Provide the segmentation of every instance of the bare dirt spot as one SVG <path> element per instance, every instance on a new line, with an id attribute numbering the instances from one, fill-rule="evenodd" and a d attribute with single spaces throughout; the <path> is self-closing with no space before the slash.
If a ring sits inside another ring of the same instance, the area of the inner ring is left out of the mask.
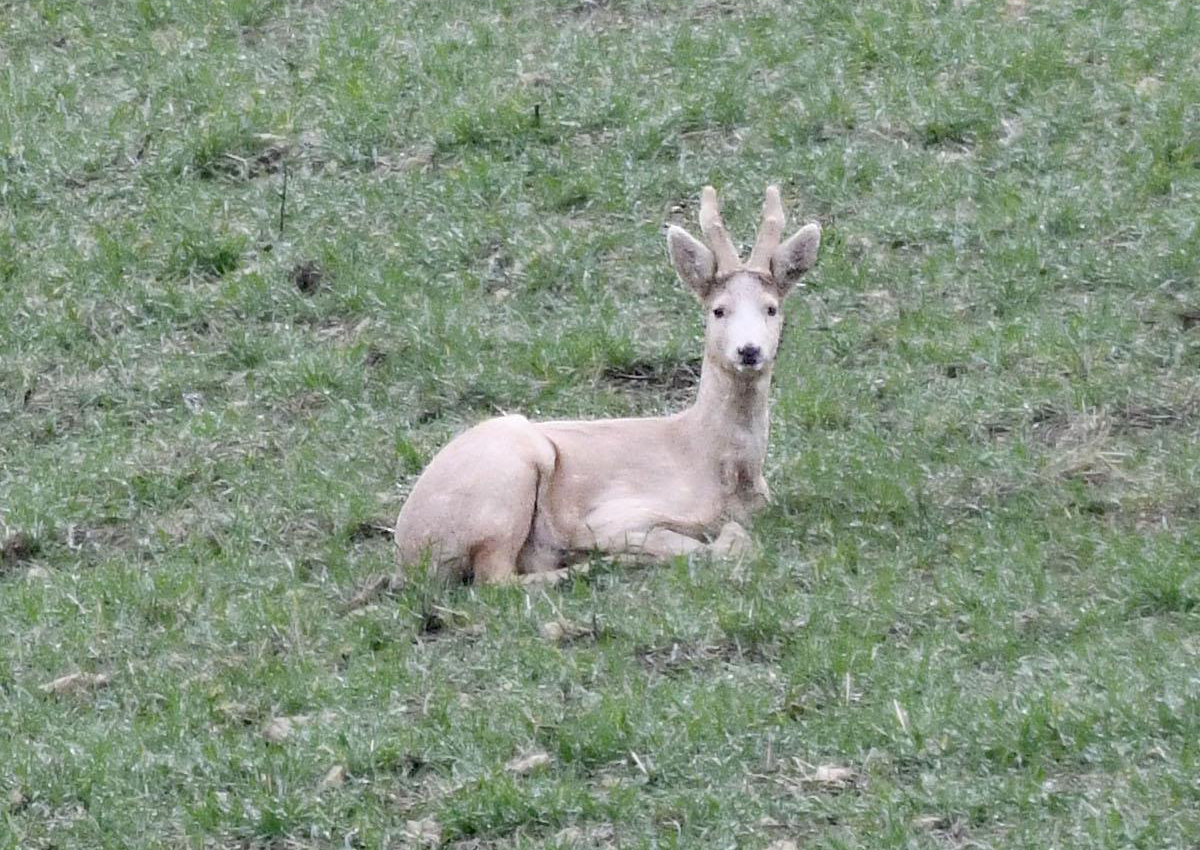
<path id="1" fill-rule="evenodd" d="M 1161 492 L 1130 460 L 1133 449 L 1128 439 L 1162 429 L 1193 428 L 1200 419 L 1200 399 L 1183 396 L 1168 400 L 1135 400 L 1091 410 L 1067 410 L 1051 404 L 1004 414 L 981 424 L 987 438 L 999 441 L 1022 437 L 1043 450 L 1041 478 L 1081 482 L 1093 488 L 1118 483 L 1122 488 L 1097 498 L 1089 498 L 1071 506 L 1079 511 L 1116 520 L 1130 520 L 1139 528 L 1168 528 L 1195 510 L 1193 500 L 1179 500 Z M 970 499 L 974 508 L 981 497 L 1000 498 L 1007 494 L 999 491 L 985 492 L 976 488 Z"/>
<path id="2" fill-rule="evenodd" d="M 1194 522 L 1200 519 L 1200 503 L 1179 499 L 1167 499 L 1146 504 L 1132 512 L 1133 527 L 1140 531 L 1166 531 L 1177 526 L 1180 522 Z"/>
<path id="3" fill-rule="evenodd" d="M 1148 430 L 1160 427 L 1187 424 L 1195 421 L 1200 410 L 1200 400 L 1192 399 L 1173 405 L 1152 403 L 1148 404 L 1130 403 L 1116 410 L 1112 415 L 1114 432 L 1119 433 L 1127 433 L 1131 431 Z"/>
<path id="4" fill-rule="evenodd" d="M 13 564 L 22 561 L 28 561 L 37 554 L 38 547 L 37 541 L 28 534 L 18 532 L 8 536 L 0 550 L 0 559 L 7 564 Z"/>
<path id="5" fill-rule="evenodd" d="M 313 294 L 326 282 L 328 275 L 320 263 L 314 260 L 308 260 L 297 263 L 290 272 L 290 280 L 302 294 L 309 295 Z"/>
<path id="6" fill-rule="evenodd" d="M 0 548 L 0 569 L 13 567 L 20 563 L 27 561 L 36 556 L 40 549 L 40 545 L 36 539 L 27 534 L 20 532 L 15 532 L 8 537 Z"/>
<path id="7" fill-rule="evenodd" d="M 480 623 L 472 622 L 466 614 L 451 608 L 434 604 L 421 610 L 415 640 L 422 642 L 450 637 L 460 636 L 473 640 L 483 635 L 487 628 Z"/>
<path id="8" fill-rule="evenodd" d="M 450 413 L 458 412 L 463 414 L 485 412 L 492 412 L 497 415 L 503 415 L 505 399 L 498 396 L 493 388 L 480 382 L 472 382 L 460 390 L 451 398 L 430 398 L 415 416 L 415 424 L 425 424 L 440 419 Z"/>
<path id="9" fill-rule="evenodd" d="M 441 612 L 435 608 L 422 612 L 417 631 L 418 636 L 422 638 L 434 638 L 446 632 L 448 628 L 448 622 Z"/>
<path id="10" fill-rule="evenodd" d="M 1037 475 L 1043 482 L 1056 480 L 1078 482 L 1098 490 L 1072 497 L 1066 505 L 1071 511 L 1147 531 L 1170 530 L 1200 514 L 1200 507 L 1190 492 L 1180 491 L 1162 478 L 1162 473 L 1138 463 L 1138 437 L 1167 429 L 1194 429 L 1200 420 L 1200 399 L 1182 398 L 1165 401 L 1132 401 L 1088 411 L 1070 411 L 1050 404 L 1005 414 L 981 424 L 987 438 L 1001 442 L 1021 438 L 1038 451 L 1041 463 Z M 980 512 L 985 501 L 1003 500 L 1026 489 L 1031 482 L 999 472 L 994 476 L 976 477 L 963 484 L 962 507 L 970 513 Z"/>
<path id="11" fill-rule="evenodd" d="M 961 820 L 939 815 L 923 815 L 915 818 L 910 822 L 913 828 L 933 835 L 951 847 L 959 847 L 974 843 L 970 839 L 965 822 Z"/>
<path id="12" fill-rule="evenodd" d="M 1112 431 L 1112 424 L 1103 414 L 1076 414 L 1042 429 L 1040 436 L 1054 452 L 1044 471 L 1048 476 L 1072 480 L 1080 480 L 1090 485 L 1100 485 L 1119 475 L 1119 469 L 1122 456 L 1108 445 Z"/>
<path id="13" fill-rule="evenodd" d="M 833 764 L 814 765 L 795 757 L 781 760 L 768 767 L 768 772 L 751 774 L 753 779 L 775 784 L 794 796 L 802 797 L 817 793 L 834 794 L 862 790 L 866 779 L 854 768 Z"/>
<path id="14" fill-rule="evenodd" d="M 69 523 L 64 533 L 64 541 L 69 549 L 76 552 L 123 548 L 131 543 L 131 537 L 127 530 L 115 524 L 95 525 L 95 526 L 78 523 Z"/>
<path id="15" fill-rule="evenodd" d="M 617 386 L 653 391 L 655 390 L 676 391 L 688 390 L 699 384 L 701 361 L 698 357 L 683 361 L 662 361 L 640 360 L 621 366 L 608 366 L 602 371 L 601 376 L 604 380 Z"/>
<path id="16" fill-rule="evenodd" d="M 314 390 L 314 391 L 301 392 L 283 399 L 276 409 L 276 414 L 285 419 L 308 418 L 329 405 L 330 399 L 328 394 Z"/>
<path id="17" fill-rule="evenodd" d="M 1181 308 L 1176 311 L 1176 316 L 1181 323 L 1184 330 L 1190 330 L 1200 325 L 1200 308 Z"/>
<path id="18" fill-rule="evenodd" d="M 281 170 L 285 157 L 289 152 L 290 148 L 286 143 L 279 142 L 266 146 L 260 153 L 247 163 L 248 176 L 252 178 L 267 174 L 272 174 Z"/>
<path id="19" fill-rule="evenodd" d="M 1049 447 L 1067 449 L 1077 447 L 1091 441 L 1099 431 L 1103 431 L 1106 435 L 1111 427 L 1108 419 L 1098 412 L 1064 412 L 1051 408 L 1043 408 L 1034 412 L 1032 419 L 1032 432 L 1037 439 Z"/>
<path id="20" fill-rule="evenodd" d="M 374 539 L 391 539 L 394 531 L 393 526 L 384 518 L 373 518 L 358 523 L 351 528 L 348 535 L 350 541 L 356 543 Z"/>
<path id="21" fill-rule="evenodd" d="M 765 663 L 774 660 L 774 654 L 769 647 L 756 645 L 744 647 L 735 642 L 726 641 L 718 643 L 673 643 L 668 646 L 640 648 L 636 653 L 640 661 L 649 670 L 665 676 L 684 672 L 709 670 L 720 665 L 741 665 L 747 663 Z"/>
<path id="22" fill-rule="evenodd" d="M 197 174 L 204 179 L 224 178 L 234 180 L 247 181 L 279 172 L 283 168 L 287 158 L 292 151 L 292 146 L 286 139 L 270 134 L 256 134 L 247 146 L 252 150 L 239 152 L 210 150 L 203 151 L 196 162 Z"/>
<path id="23" fill-rule="evenodd" d="M 1002 439 L 1026 427 L 1036 440 L 1052 448 L 1067 448 L 1080 445 L 1102 429 L 1114 434 L 1127 434 L 1164 427 L 1189 424 L 1200 418 L 1200 399 L 1191 399 L 1172 404 L 1153 402 L 1130 402 L 1115 408 L 1092 411 L 1067 411 L 1049 404 L 996 417 L 982 424 L 988 437 Z"/>
<path id="24" fill-rule="evenodd" d="M 669 205 L 667 211 L 667 220 L 662 224 L 661 233 L 665 239 L 670 224 L 675 224 L 685 228 L 692 227 L 697 215 L 699 204 L 699 199 L 690 195 L 674 199 Z"/>
<path id="25" fill-rule="evenodd" d="M 1124 478 L 1120 465 L 1127 454 L 1112 444 L 1112 437 L 1194 422 L 1198 406 L 1194 400 L 1175 405 L 1131 403 L 1112 409 L 1089 412 L 1042 411 L 1034 425 L 1034 434 L 1055 453 L 1046 470 L 1048 474 L 1067 479 L 1081 480 L 1089 484 L 1098 485 L 1115 478 Z"/>
<path id="26" fill-rule="evenodd" d="M 570 12 L 576 15 L 586 15 L 605 10 L 610 4 L 610 0 L 583 0 L 571 7 Z"/>
<path id="27" fill-rule="evenodd" d="M 393 575 L 377 575 L 363 584 L 344 605 L 343 612 L 348 613 L 367 607 L 377 599 L 395 592 L 399 588 L 399 583 Z"/>
<path id="28" fill-rule="evenodd" d="M 511 288 L 514 279 L 523 274 L 524 264 L 511 256 L 506 250 L 502 242 L 494 239 L 488 247 L 489 252 L 486 261 L 486 266 L 482 272 L 481 277 L 483 287 L 499 300 L 503 300 L 511 295 Z"/>

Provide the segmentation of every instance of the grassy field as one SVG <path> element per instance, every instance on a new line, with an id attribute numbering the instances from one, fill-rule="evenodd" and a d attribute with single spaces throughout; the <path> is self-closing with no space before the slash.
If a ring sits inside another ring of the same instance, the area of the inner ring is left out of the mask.
<path id="1" fill-rule="evenodd" d="M 1187 0 L 827 3 L 577 0 L 420 3 L 395 0 L 8 0 L 0 15 L 0 847 L 769 848 L 1196 847 L 1200 845 L 1200 14 Z M 499 410 L 556 418 L 659 413 L 689 403 L 702 318 L 665 260 L 663 222 L 694 224 L 699 186 L 717 184 L 734 233 L 750 240 L 766 182 L 779 181 L 793 222 L 820 220 L 826 241 L 807 289 L 792 298 L 775 387 L 768 475 L 775 501 L 753 527 L 763 555 L 735 567 L 696 561 L 639 569 L 596 561 L 589 576 L 550 590 L 408 587 L 350 611 L 353 595 L 392 565 L 389 526 L 421 466 L 456 431 Z"/>

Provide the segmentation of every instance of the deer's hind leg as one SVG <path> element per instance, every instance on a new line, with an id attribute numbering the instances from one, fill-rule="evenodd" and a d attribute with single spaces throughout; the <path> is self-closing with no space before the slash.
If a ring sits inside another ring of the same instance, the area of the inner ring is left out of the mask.
<path id="1" fill-rule="evenodd" d="M 548 519 L 541 513 L 545 506 L 545 495 L 555 466 L 556 454 L 553 444 L 534 430 L 524 418 L 508 417 L 517 421 L 504 444 L 496 446 L 481 463 L 481 468 L 488 470 L 486 483 L 482 482 L 478 499 L 487 504 L 481 512 L 481 525 L 485 531 L 482 541 L 472 550 L 471 556 L 474 579 L 477 583 L 495 583 L 515 580 L 519 573 L 552 568 L 555 564 L 544 563 L 552 556 L 547 544 Z"/>
<path id="2" fill-rule="evenodd" d="M 423 550 L 431 551 L 431 568 L 447 579 L 472 576 L 476 582 L 498 582 L 514 579 L 522 551 L 534 528 L 541 482 L 553 474 L 556 455 L 553 445 L 522 417 L 511 416 L 487 421 L 456 438 L 435 456 L 416 484 L 398 519 L 396 534 L 400 561 L 414 564 Z"/>
<path id="3" fill-rule="evenodd" d="M 523 541 L 519 542 L 514 546 L 511 538 L 501 540 L 492 540 L 482 544 L 472 556 L 472 571 L 476 583 L 498 583 L 513 580 L 517 574 L 516 559 Z"/>

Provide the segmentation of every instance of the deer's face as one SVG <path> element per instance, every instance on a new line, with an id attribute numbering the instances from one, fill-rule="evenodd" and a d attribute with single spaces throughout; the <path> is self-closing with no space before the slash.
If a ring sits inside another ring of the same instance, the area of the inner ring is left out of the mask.
<path id="1" fill-rule="evenodd" d="M 815 264 L 820 243 L 821 229 L 816 223 L 807 224 L 785 241 L 779 241 L 784 228 L 784 215 L 777 187 L 767 188 L 759 234 L 748 261 L 742 263 L 720 217 L 714 189 L 706 186 L 701 195 L 700 224 L 709 244 L 705 245 L 674 224 L 667 231 L 668 252 L 678 276 L 696 294 L 706 309 L 706 356 L 731 372 L 749 376 L 769 370 L 776 358 L 782 326 L 782 300 L 795 288 L 801 276 Z"/>
<path id="2" fill-rule="evenodd" d="M 737 272 L 715 288 L 704 301 L 707 314 L 705 334 L 707 355 L 729 371 L 748 375 L 769 370 L 773 364 L 777 354 L 783 322 L 781 296 L 773 285 L 761 275 L 751 272 Z"/>

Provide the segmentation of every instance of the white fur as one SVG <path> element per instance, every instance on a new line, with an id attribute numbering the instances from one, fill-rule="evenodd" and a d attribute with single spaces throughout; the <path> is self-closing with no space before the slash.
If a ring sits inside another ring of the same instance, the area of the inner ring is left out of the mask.
<path id="1" fill-rule="evenodd" d="M 706 186 L 700 215 L 711 244 L 707 247 L 678 227 L 668 229 L 668 251 L 678 276 L 698 296 L 706 311 L 704 356 L 696 404 L 670 417 L 534 423 L 518 415 L 489 420 L 456 437 L 434 457 L 415 485 L 397 520 L 395 537 L 400 568 L 427 560 L 442 576 L 494 581 L 562 575 L 562 567 L 589 551 L 653 559 L 703 552 L 720 557 L 742 554 L 750 545 L 741 523 L 770 497 L 762 471 L 768 437 L 768 392 L 782 326 L 782 299 L 815 260 L 820 228 L 810 224 L 779 247 L 783 221 L 777 190 L 769 188 L 762 230 L 752 256 L 771 258 L 753 267 L 740 264 L 717 211 L 715 191 Z M 753 346 L 759 353 L 748 366 L 742 352 Z M 788 279 L 773 277 L 777 267 Z"/>

